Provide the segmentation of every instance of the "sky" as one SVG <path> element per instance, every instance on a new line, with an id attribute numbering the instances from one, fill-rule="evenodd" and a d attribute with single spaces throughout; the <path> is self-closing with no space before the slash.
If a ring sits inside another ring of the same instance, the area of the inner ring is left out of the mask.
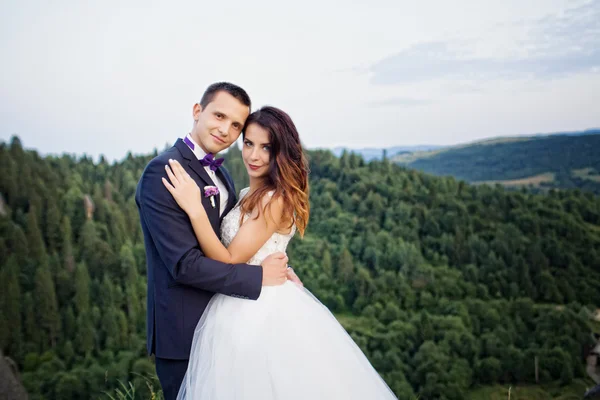
<path id="1" fill-rule="evenodd" d="M 208 85 L 216 81 L 231 81 L 248 90 L 255 108 L 269 104 L 287 111 L 296 123 L 303 143 L 310 148 L 343 146 L 353 148 L 430 144 L 449 145 L 493 137 L 581 130 L 600 126 L 600 0 L 503 0 L 405 1 L 401 0 L 337 1 L 330 0 L 286 2 L 272 0 L 192 1 L 62 1 L 0 0 L 0 142 L 18 134 L 25 147 L 47 154 L 74 153 L 121 160 L 128 151 L 138 154 L 159 150 L 189 132 L 192 122 L 192 108 Z"/>

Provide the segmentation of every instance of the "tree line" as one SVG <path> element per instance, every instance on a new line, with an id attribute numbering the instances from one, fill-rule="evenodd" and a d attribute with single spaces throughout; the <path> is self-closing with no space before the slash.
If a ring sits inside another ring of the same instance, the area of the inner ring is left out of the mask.
<path id="1" fill-rule="evenodd" d="M 308 288 L 333 311 L 400 399 L 461 399 L 476 386 L 500 383 L 535 383 L 534 359 L 538 359 L 538 381 L 568 384 L 585 376 L 582 354 L 591 330 L 588 313 L 600 304 L 600 199 L 587 191 L 551 191 L 545 195 L 486 186 L 471 186 L 457 179 L 433 177 L 383 160 L 366 163 L 361 157 L 345 153 L 339 158 L 327 151 L 310 151 L 311 217 L 305 239 L 294 238 L 289 249 L 290 260 Z M 19 365 L 22 380 L 32 399 L 52 398 L 71 399 L 101 398 L 124 382 L 135 384 L 138 398 L 150 398 L 149 382 L 157 388 L 152 361 L 145 353 L 146 268 L 143 241 L 134 196 L 137 181 L 145 165 L 157 153 L 135 157 L 130 154 L 117 163 L 70 155 L 40 157 L 37 152 L 24 149 L 18 137 L 0 145 L 0 321 L 0 348 Z M 238 148 L 234 146 L 227 154 L 226 164 L 240 190 L 248 184 Z"/>

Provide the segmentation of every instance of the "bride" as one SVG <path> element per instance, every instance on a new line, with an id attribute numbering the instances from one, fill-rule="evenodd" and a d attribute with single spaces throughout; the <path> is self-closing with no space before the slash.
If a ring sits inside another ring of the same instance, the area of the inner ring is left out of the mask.
<path id="1" fill-rule="evenodd" d="M 188 368 L 177 399 L 226 400 L 249 400 L 342 399 L 347 400 L 396 399 L 394 395 L 363 354 L 328 309 L 303 287 L 288 281 L 280 286 L 263 287 L 258 300 L 252 301 L 216 294 L 208 305 L 195 330 Z M 167 172 L 170 182 L 163 178 L 164 184 L 190 218 L 199 244 L 207 257 L 227 263 L 246 263 L 259 265 L 264 258 L 275 252 L 285 252 L 287 245 L 296 232 L 303 236 L 309 219 L 308 180 L 308 167 L 295 125 L 286 113 L 274 107 L 264 107 L 249 116 L 243 136 L 242 158 L 248 172 L 250 186 L 241 191 L 239 203 L 223 220 L 221 230 L 223 244 L 210 227 L 210 222 L 202 205 L 200 189 L 176 160 L 171 161 Z"/>

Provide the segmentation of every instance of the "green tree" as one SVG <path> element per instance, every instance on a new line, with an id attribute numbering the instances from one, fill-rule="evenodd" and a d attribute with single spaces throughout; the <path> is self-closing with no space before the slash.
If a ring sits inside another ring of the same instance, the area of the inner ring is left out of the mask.
<path id="1" fill-rule="evenodd" d="M 429 314 L 425 311 L 421 311 L 420 315 L 419 326 L 419 330 L 422 342 L 433 340 L 434 336 L 434 329 L 430 319 Z"/>
<path id="2" fill-rule="evenodd" d="M 49 269 L 43 265 L 37 269 L 35 280 L 35 298 L 40 326 L 43 330 L 50 346 L 55 347 L 60 333 L 61 321 L 58 311 L 58 305 L 53 281 Z"/>
<path id="3" fill-rule="evenodd" d="M 42 338 L 36 313 L 36 306 L 31 291 L 24 294 L 23 306 L 24 322 L 24 328 L 27 345 L 26 346 L 26 351 L 36 352 L 40 352 Z"/>
<path id="4" fill-rule="evenodd" d="M 6 343 L 2 343 L 2 348 L 8 347 L 10 356 L 21 356 L 23 341 L 22 332 L 21 305 L 21 292 L 18 278 L 19 274 L 19 268 L 15 256 L 10 256 L 1 274 L 2 294 L 0 298 L 1 309 L 3 316 L 3 325 L 8 328 L 7 331 L 8 333 Z"/>
<path id="5" fill-rule="evenodd" d="M 120 337 L 119 326 L 117 319 L 117 313 L 114 306 L 105 306 L 104 314 L 103 315 L 101 324 L 104 338 L 104 346 L 111 350 L 119 350 L 121 347 Z"/>
<path id="6" fill-rule="evenodd" d="M 338 272 L 338 276 L 342 283 L 347 284 L 351 282 L 354 276 L 354 265 L 352 257 L 350 253 L 347 248 L 343 248 L 339 258 L 338 265 L 337 264 Z"/>
<path id="7" fill-rule="evenodd" d="M 64 266 L 67 271 L 72 273 L 75 269 L 75 263 L 73 251 L 72 233 L 70 220 L 68 216 L 63 217 L 61 226 L 62 244 L 61 249 Z"/>
<path id="8" fill-rule="evenodd" d="M 83 381 L 74 375 L 66 372 L 61 372 L 56 378 L 56 384 L 55 395 L 57 399 L 73 400 L 82 398 L 86 396 L 85 386 Z"/>
<path id="9" fill-rule="evenodd" d="M 125 288 L 127 309 L 130 325 L 136 330 L 139 325 L 141 310 L 137 286 L 139 279 L 136 263 L 131 246 L 127 244 L 121 247 L 120 257 L 121 261 L 121 268 L 125 275 Z"/>
<path id="10" fill-rule="evenodd" d="M 96 342 L 94 327 L 88 310 L 86 310 L 77 316 L 77 334 L 75 338 L 75 347 L 80 354 L 90 356 L 95 347 L 95 340 Z"/>
<path id="11" fill-rule="evenodd" d="M 497 359 L 493 357 L 489 357 L 483 359 L 477 363 L 475 370 L 477 371 L 478 377 L 480 382 L 485 383 L 493 383 L 498 380 L 502 373 L 502 369 L 501 362 Z"/>
<path id="12" fill-rule="evenodd" d="M 90 306 L 90 278 L 88 273 L 86 264 L 83 262 L 77 265 L 75 272 L 75 294 L 74 301 L 78 316 L 88 311 Z"/>
<path id="13" fill-rule="evenodd" d="M 45 233 L 46 242 L 48 245 L 48 249 L 50 252 L 55 251 L 59 251 L 61 242 L 61 218 L 59 210 L 53 197 L 49 197 L 46 201 L 45 216 Z"/>
<path id="14" fill-rule="evenodd" d="M 37 265 L 44 265 L 47 261 L 46 251 L 42 235 L 38 225 L 36 213 L 38 211 L 33 207 L 31 207 L 27 215 L 27 234 L 28 250 L 31 257 Z"/>
<path id="15" fill-rule="evenodd" d="M 66 308 L 66 311 L 64 311 L 63 322 L 63 327 L 62 332 L 64 333 L 65 337 L 70 339 L 74 338 L 77 331 L 76 319 L 73 311 L 73 307 L 69 304 Z"/>
<path id="16" fill-rule="evenodd" d="M 94 221 L 90 219 L 91 220 L 86 220 L 82 227 L 81 232 L 79 236 L 79 244 L 81 259 L 88 265 L 92 265 L 95 261 L 94 257 L 98 257 L 96 250 L 96 244 L 99 239 Z M 92 276 L 97 276 L 95 275 L 101 271 L 94 271 L 92 268 Z"/>
<path id="17" fill-rule="evenodd" d="M 323 272 L 327 277 L 331 277 L 333 276 L 333 272 L 331 255 L 329 250 L 326 246 L 322 253 L 322 257 L 320 266 Z"/>

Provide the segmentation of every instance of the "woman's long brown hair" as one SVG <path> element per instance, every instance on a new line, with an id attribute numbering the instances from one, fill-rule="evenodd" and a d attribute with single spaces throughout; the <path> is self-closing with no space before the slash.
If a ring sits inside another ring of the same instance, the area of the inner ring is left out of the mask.
<path id="1" fill-rule="evenodd" d="M 273 201 L 282 196 L 284 205 L 281 221 L 290 221 L 289 229 L 295 223 L 300 235 L 303 236 L 309 219 L 309 193 L 308 176 L 309 170 L 307 160 L 302 147 L 296 127 L 288 114 L 274 107 L 266 106 L 250 114 L 245 124 L 246 128 L 252 124 L 257 124 L 268 132 L 270 137 L 270 153 L 269 170 L 265 180 L 265 184 L 243 199 L 240 206 L 243 215 L 257 209 L 263 213 L 271 212 L 270 208 Z M 258 206 L 265 195 L 270 191 L 274 191 L 273 195 L 261 211 Z"/>

